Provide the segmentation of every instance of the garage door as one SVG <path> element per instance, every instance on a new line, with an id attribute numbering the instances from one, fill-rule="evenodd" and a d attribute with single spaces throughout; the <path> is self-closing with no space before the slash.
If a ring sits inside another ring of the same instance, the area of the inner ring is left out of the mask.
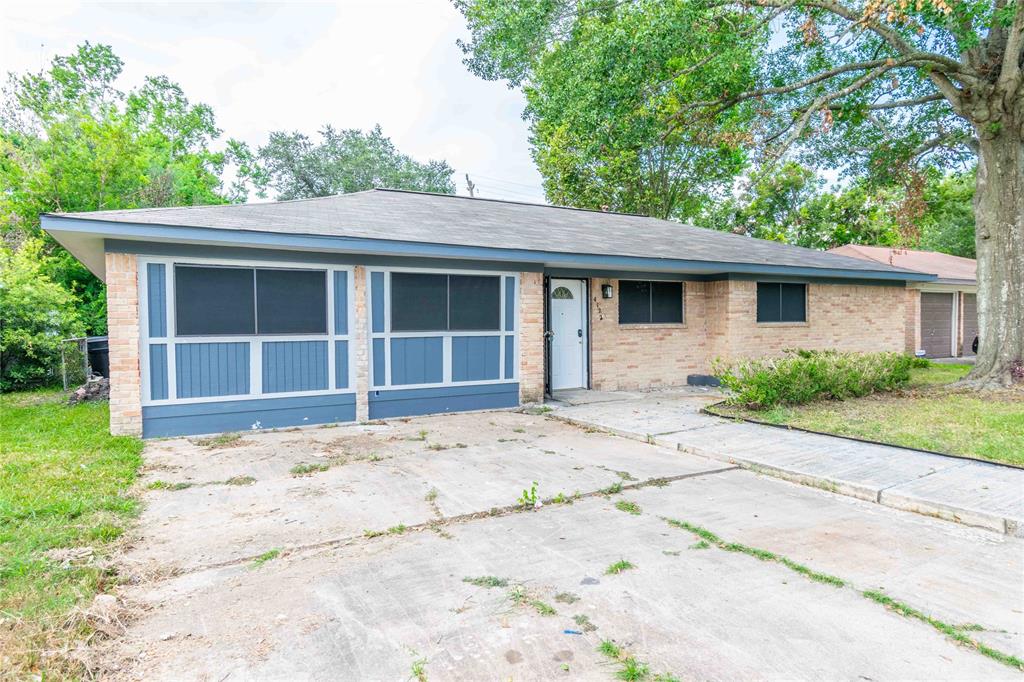
<path id="1" fill-rule="evenodd" d="M 930 293 L 924 292 L 921 296 L 921 332 L 922 346 L 928 357 L 947 357 L 951 355 L 952 339 L 952 315 L 953 293 Z"/>
<path id="2" fill-rule="evenodd" d="M 963 340 L 962 355 L 974 355 L 972 348 L 973 339 L 977 336 L 978 325 L 977 314 L 976 295 L 972 294 L 962 294 L 963 300 Z"/>

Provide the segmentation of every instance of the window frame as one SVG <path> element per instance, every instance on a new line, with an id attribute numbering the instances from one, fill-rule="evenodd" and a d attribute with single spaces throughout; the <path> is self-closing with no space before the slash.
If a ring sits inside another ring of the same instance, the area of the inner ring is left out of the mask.
<path id="1" fill-rule="evenodd" d="M 354 265 L 284 260 L 257 260 L 226 257 L 150 256 L 141 254 L 136 256 L 137 270 L 140 387 L 142 406 L 170 405 L 225 402 L 244 400 L 351 394 L 356 393 Z M 326 333 L 229 335 L 177 335 L 175 265 L 244 268 L 253 270 L 255 308 L 255 269 L 313 270 L 325 272 L 327 316 Z M 191 398 L 177 398 L 175 345 L 190 343 L 249 343 L 249 393 Z M 273 341 L 323 341 L 327 343 L 327 370 L 328 388 L 319 390 L 274 392 L 264 392 L 262 377 L 262 345 Z M 165 290 L 165 335 L 150 337 L 148 268 L 150 264 L 164 264 Z M 151 399 L 150 346 L 166 346 L 167 399 Z M 334 279 L 337 272 L 346 272 L 346 333 L 335 333 L 335 290 Z M 347 341 L 348 378 L 346 388 L 335 388 L 336 361 L 336 341 Z"/>
<path id="2" fill-rule="evenodd" d="M 370 391 L 396 390 L 518 383 L 520 379 L 520 368 L 521 350 L 519 340 L 519 320 L 522 279 L 518 272 L 493 270 L 379 266 L 366 268 L 365 300 L 367 315 L 368 386 Z M 392 301 L 391 280 L 392 273 L 436 274 L 454 276 L 464 275 L 497 277 L 499 284 L 499 328 L 494 330 L 468 330 L 394 331 L 392 327 L 391 305 Z M 391 340 L 403 338 L 423 338 L 440 336 L 443 340 L 442 354 L 443 362 L 442 381 L 422 384 L 393 384 L 392 376 Z M 485 337 L 499 336 L 499 378 L 468 381 L 453 381 L 451 364 L 452 338 L 469 336 Z M 381 295 L 383 299 L 383 331 L 373 332 L 373 294 L 372 273 L 383 273 L 383 283 Z M 382 339 L 384 347 L 384 382 L 375 384 L 374 350 L 373 342 Z M 506 328 L 506 278 L 510 278 L 515 282 L 512 316 L 513 328 Z M 506 378 L 503 371 L 506 347 L 512 345 L 512 375 Z"/>
<path id="3" fill-rule="evenodd" d="M 618 288 L 618 296 L 616 308 L 616 321 L 619 326 L 636 328 L 637 327 L 645 327 L 654 328 L 658 327 L 677 328 L 685 328 L 687 319 L 686 314 L 686 297 L 687 289 L 685 280 L 631 279 L 617 279 L 616 283 Z M 622 322 L 622 282 L 639 282 L 648 284 L 648 310 L 651 320 L 644 322 Z M 680 288 L 679 302 L 680 320 L 668 322 L 653 320 L 654 304 L 654 284 L 678 284 Z"/>
<path id="4" fill-rule="evenodd" d="M 754 316 L 756 324 L 774 326 L 804 326 L 808 324 L 809 292 L 808 282 L 788 281 L 775 281 L 755 280 Z M 782 293 L 784 285 L 802 286 L 803 296 L 803 320 L 782 320 Z M 778 306 L 779 320 L 761 320 L 759 310 L 761 285 L 768 285 L 777 286 L 779 290 L 779 301 Z"/>

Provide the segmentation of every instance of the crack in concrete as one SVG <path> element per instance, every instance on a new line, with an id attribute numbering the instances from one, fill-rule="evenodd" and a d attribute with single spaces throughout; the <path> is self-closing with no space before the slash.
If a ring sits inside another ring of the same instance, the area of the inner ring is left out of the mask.
<path id="1" fill-rule="evenodd" d="M 486 518 L 498 518 L 522 513 L 539 512 L 549 508 L 556 508 L 566 506 L 562 503 L 553 502 L 553 497 L 541 501 L 541 507 L 525 507 L 521 505 L 508 505 L 491 509 L 435 519 L 407 526 L 401 534 L 405 535 L 413 532 L 432 531 L 440 527 L 462 524 Z M 348 536 L 288 547 L 281 549 L 278 559 L 293 555 L 326 548 L 346 546 L 361 540 L 371 542 L 394 535 L 384 532 L 369 538 L 364 534 Z M 714 475 L 743 468 L 738 466 L 729 466 L 705 471 L 661 477 L 655 477 L 631 483 L 621 481 L 619 492 L 655 486 L 659 487 L 682 480 Z M 162 575 L 147 582 L 154 583 L 183 575 L 191 574 L 250 563 L 266 552 L 262 552 L 218 562 L 180 569 L 169 575 Z M 571 500 L 586 499 L 601 496 L 610 497 L 607 487 L 572 496 Z"/>

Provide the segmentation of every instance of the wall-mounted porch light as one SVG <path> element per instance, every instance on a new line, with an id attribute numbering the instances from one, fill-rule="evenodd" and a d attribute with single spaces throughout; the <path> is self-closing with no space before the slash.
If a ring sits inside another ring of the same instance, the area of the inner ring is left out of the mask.
<path id="1" fill-rule="evenodd" d="M 602 284 L 601 287 L 602 298 L 607 299 L 611 299 L 613 296 L 613 288 L 611 284 Z"/>

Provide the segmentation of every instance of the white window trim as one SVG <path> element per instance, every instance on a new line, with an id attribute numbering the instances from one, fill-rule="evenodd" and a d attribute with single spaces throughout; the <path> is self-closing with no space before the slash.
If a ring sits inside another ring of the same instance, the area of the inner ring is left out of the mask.
<path id="1" fill-rule="evenodd" d="M 137 266 L 140 338 L 139 342 L 142 406 L 213 403 L 246 400 L 354 394 L 356 378 L 354 336 L 354 266 L 313 263 L 305 261 L 273 261 L 221 258 L 175 257 L 155 257 L 139 255 Z M 317 270 L 326 272 L 327 334 L 297 334 L 176 336 L 174 264 Z M 249 343 L 249 393 L 195 398 L 177 398 L 175 345 L 188 343 Z M 275 341 L 322 341 L 327 343 L 328 371 L 328 390 L 268 392 L 262 391 L 262 343 Z M 148 264 L 163 264 L 165 268 L 166 336 L 149 338 Z M 151 399 L 150 349 L 151 345 L 165 345 L 167 354 L 167 376 L 168 398 L 160 400 Z M 335 334 L 334 272 L 347 272 L 347 334 Z M 348 388 L 334 389 L 336 364 L 335 351 L 336 341 L 348 341 Z"/>
<path id="2" fill-rule="evenodd" d="M 370 391 L 399 390 L 519 383 L 520 347 L 519 342 L 519 304 L 521 297 L 521 284 L 519 273 L 507 271 L 400 267 L 373 267 L 366 270 L 366 295 L 369 380 Z M 456 275 L 476 275 L 499 277 L 499 326 L 498 330 L 398 332 L 391 331 L 391 276 L 392 272 Z M 411 384 L 396 384 L 392 383 L 391 339 L 437 337 L 443 338 L 442 360 L 443 366 L 441 382 Z M 451 352 L 452 338 L 458 336 L 499 336 L 499 378 L 469 381 L 452 381 Z M 373 332 L 373 316 L 372 275 L 376 272 L 383 273 L 384 332 Z M 373 343 L 375 339 L 382 339 L 384 344 L 385 374 L 383 385 L 374 383 L 374 362 Z M 516 294 L 513 303 L 513 329 L 506 329 L 506 294 L 505 277 L 514 278 Z M 513 369 L 511 378 L 504 378 L 506 344 L 513 344 Z"/>

